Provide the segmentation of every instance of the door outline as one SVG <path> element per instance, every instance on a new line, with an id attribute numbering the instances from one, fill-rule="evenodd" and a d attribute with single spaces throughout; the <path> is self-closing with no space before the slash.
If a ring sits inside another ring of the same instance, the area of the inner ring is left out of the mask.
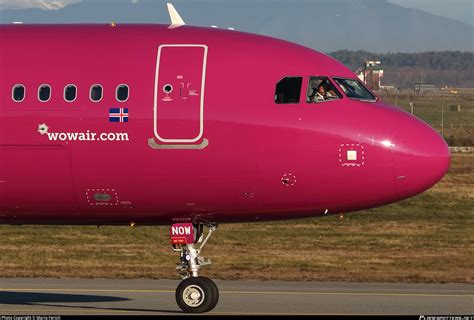
<path id="1" fill-rule="evenodd" d="M 155 80 L 154 87 L 154 133 L 156 138 L 160 141 L 164 143 L 193 143 L 198 141 L 202 138 L 204 129 L 204 100 L 205 84 L 206 76 L 207 58 L 208 48 L 206 45 L 192 44 L 163 44 L 158 47 L 158 50 L 156 62 Z M 162 49 L 168 47 L 199 47 L 204 49 L 202 72 L 201 90 L 200 97 L 200 129 L 199 133 L 197 137 L 192 139 L 166 139 L 161 137 L 158 133 L 157 123 L 158 91 L 158 86 L 160 63 L 161 53 Z"/>

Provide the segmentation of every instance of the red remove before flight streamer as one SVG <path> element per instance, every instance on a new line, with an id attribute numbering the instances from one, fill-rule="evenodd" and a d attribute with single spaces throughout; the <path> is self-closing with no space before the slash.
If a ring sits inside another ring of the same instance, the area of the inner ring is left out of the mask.
<path id="1" fill-rule="evenodd" d="M 193 223 L 196 243 L 201 238 L 203 225 L 312 217 L 371 208 L 404 199 L 424 191 L 441 179 L 449 169 L 450 155 L 446 143 L 430 126 L 408 113 L 382 102 L 359 82 L 356 75 L 337 61 L 319 52 L 281 40 L 233 31 L 185 26 L 174 28 L 162 25 L 28 25 L 0 26 L 0 224 L 161 225 Z M 200 261 L 191 246 L 182 251 L 183 273 L 194 286 L 179 285 L 177 293 L 178 305 L 187 312 L 210 311 L 218 301 L 198 300 L 207 294 L 211 296 L 218 289 L 196 275 Z M 205 291 L 193 291 L 197 285 Z"/>

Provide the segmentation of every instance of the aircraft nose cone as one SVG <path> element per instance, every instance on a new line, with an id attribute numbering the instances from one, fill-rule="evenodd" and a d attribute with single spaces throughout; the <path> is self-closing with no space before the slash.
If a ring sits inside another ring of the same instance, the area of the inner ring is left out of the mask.
<path id="1" fill-rule="evenodd" d="M 449 168 L 450 162 L 450 152 L 448 146 L 442 137 L 434 130 L 426 124 L 418 120 L 418 119 L 409 119 L 411 123 L 399 128 L 399 133 L 395 135 L 394 148 L 395 182 L 399 199 L 404 199 L 422 192 L 431 187 L 444 177 Z"/>

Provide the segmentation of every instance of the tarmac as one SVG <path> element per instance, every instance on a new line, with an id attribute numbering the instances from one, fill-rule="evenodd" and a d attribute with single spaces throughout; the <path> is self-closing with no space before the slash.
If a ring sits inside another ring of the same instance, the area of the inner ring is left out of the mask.
<path id="1" fill-rule="evenodd" d="M 474 315 L 474 284 L 426 284 L 380 283 L 310 282 L 263 281 L 235 281 L 215 280 L 220 292 L 220 299 L 216 308 L 208 314 L 223 315 L 424 315 Z M 5 315 L 139 315 L 182 314 L 175 301 L 174 294 L 180 280 L 160 280 L 72 279 L 33 278 L 0 278 L 0 316 Z"/>

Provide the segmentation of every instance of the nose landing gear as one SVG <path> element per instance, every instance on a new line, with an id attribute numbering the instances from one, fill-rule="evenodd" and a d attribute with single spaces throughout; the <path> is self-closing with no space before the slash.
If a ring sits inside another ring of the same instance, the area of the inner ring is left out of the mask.
<path id="1" fill-rule="evenodd" d="M 194 243 L 187 243 L 184 238 L 179 238 L 179 241 L 174 241 L 172 234 L 173 252 L 180 252 L 180 262 L 176 268 L 183 280 L 176 289 L 175 297 L 178 305 L 185 313 L 202 313 L 210 311 L 217 305 L 219 298 L 219 292 L 215 283 L 209 278 L 197 275 L 200 267 L 211 264 L 211 261 L 205 259 L 199 254 L 211 235 L 216 229 L 217 225 L 208 225 L 209 230 L 204 239 L 204 225 L 199 223 L 194 229 Z M 195 244 L 200 244 L 199 248 L 195 248 Z M 185 243 L 175 243 L 184 241 Z"/>

